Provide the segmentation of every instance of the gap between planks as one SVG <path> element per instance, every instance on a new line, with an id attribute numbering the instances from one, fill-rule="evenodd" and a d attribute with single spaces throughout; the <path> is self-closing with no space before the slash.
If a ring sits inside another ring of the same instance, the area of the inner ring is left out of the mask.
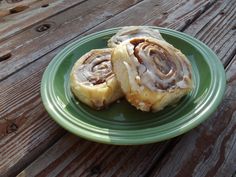
<path id="1" fill-rule="evenodd" d="M 52 44 L 50 45 L 50 49 L 48 48 L 42 48 L 40 52 L 41 53 L 37 53 L 37 58 L 30 56 L 24 56 L 24 62 L 21 62 L 19 56 L 16 56 L 19 58 L 14 58 L 13 56 L 10 60 L 5 62 L 7 64 L 11 64 L 14 60 L 15 66 L 17 62 L 18 64 L 13 68 L 6 69 L 3 62 L 2 68 L 0 72 L 0 81 L 5 79 L 11 75 L 19 71 L 23 68 L 27 66 L 37 60 L 41 58 L 50 52 L 57 49 L 58 48 L 62 48 L 60 47 L 65 46 L 65 42 L 67 44 L 73 41 L 74 41 L 84 35 L 95 31 L 96 31 L 100 30 L 97 28 L 98 24 L 95 25 L 90 27 L 89 27 L 83 31 L 79 32 L 81 33 L 73 34 L 74 35 L 70 37 L 69 38 L 69 34 L 67 38 L 56 43 L 55 46 Z M 117 19 L 112 17 L 116 17 L 121 15 L 119 14 L 126 14 L 137 6 L 138 6 L 150 3 L 153 5 L 154 1 L 140 1 L 136 4 L 132 5 L 127 9 L 129 10 L 121 11 L 119 12 L 110 17 L 106 18 L 106 19 L 101 21 L 101 25 L 98 26 L 100 26 L 107 22 L 107 21 L 111 22 L 112 20 L 116 20 Z M 187 18 L 190 18 L 185 20 L 188 20 L 194 17 L 198 12 L 191 13 L 189 12 L 190 17 Z M 155 14 L 151 15 L 161 16 L 160 12 L 156 10 Z M 215 1 L 206 1 L 205 4 L 213 3 Z M 116 26 L 117 24 L 118 23 L 115 24 L 112 22 L 112 27 Z M 204 11 L 201 7 L 198 11 Z M 168 22 L 169 23 L 170 23 L 175 19 L 171 19 L 173 20 Z M 130 22 L 135 22 L 132 20 L 130 20 Z M 171 4 L 167 6 L 172 6 L 172 4 Z M 195 8 L 195 6 L 190 8 Z M 201 5 L 202 3 L 203 2 L 199 3 Z M 53 36 L 53 34 L 50 36 L 49 37 Z M 180 14 L 178 15 L 182 15 L 184 14 Z M 155 24 L 153 25 L 157 25 L 159 24 Z M 186 24 L 182 24 L 180 25 L 184 25 Z M 30 50 L 28 49 L 26 48 L 26 50 Z M 142 17 L 145 18 L 147 17 Z M 54 39 L 57 40 L 59 39 Z"/>
<path id="2" fill-rule="evenodd" d="M 164 151 L 163 154 L 166 154 L 168 152 Z M 149 174 L 148 172 L 147 176 Z M 152 168 L 154 168 L 153 166 Z M 171 149 L 172 149 L 172 148 L 171 147 Z M 158 160 L 159 162 L 159 159 Z M 155 163 L 154 162 L 154 164 L 155 164 Z M 158 166 L 158 163 L 157 164 Z"/>
<path id="3" fill-rule="evenodd" d="M 38 11 L 45 2 L 40 0 L 39 2 L 38 0 L 34 2 L 20 2 L 16 4 L 12 4 L 13 7 L 21 6 L 23 3 L 23 5 L 27 5 L 29 7 L 27 9 L 21 12 L 14 14 L 9 14 L 1 19 L 4 22 L 0 25 L 4 25 L 4 28 L 0 30 L 0 42 L 2 42 L 8 40 L 15 35 L 19 34 L 25 30 L 29 29 L 30 28 L 34 25 L 38 24 L 58 14 L 70 9 L 87 1 L 89 0 L 68 0 L 64 2 L 60 0 L 50 0 L 46 1 L 49 5 L 49 6 L 41 11 Z M 25 15 L 26 12 L 29 15 Z M 8 20 L 9 20 L 11 24 L 9 24 Z M 6 21 L 6 24 L 3 23 Z M 11 9 L 10 6 L 9 9 Z"/>

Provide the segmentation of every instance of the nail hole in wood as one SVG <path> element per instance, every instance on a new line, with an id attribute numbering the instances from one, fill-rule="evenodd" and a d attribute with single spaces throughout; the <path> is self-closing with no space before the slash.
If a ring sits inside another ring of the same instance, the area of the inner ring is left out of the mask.
<path id="1" fill-rule="evenodd" d="M 236 25 L 235 25 L 230 29 L 235 30 L 236 30 Z"/>
<path id="2" fill-rule="evenodd" d="M 193 20 L 189 19 L 187 20 L 186 20 L 185 24 L 188 25 L 190 25 L 192 21 Z"/>
<path id="3" fill-rule="evenodd" d="M 104 17 L 108 18 L 107 19 L 111 18 L 115 15 L 108 15 Z"/>
<path id="4" fill-rule="evenodd" d="M 44 4 L 40 7 L 44 8 L 49 6 L 49 4 Z"/>
<path id="5" fill-rule="evenodd" d="M 11 133 L 17 131 L 18 130 L 18 126 L 14 123 L 11 123 L 13 124 L 9 124 L 11 125 L 7 127 L 7 133 Z"/>
<path id="6" fill-rule="evenodd" d="M 163 15 L 168 15 L 168 12 L 162 12 Z"/>
<path id="7" fill-rule="evenodd" d="M 95 165 L 97 166 L 92 167 L 90 171 L 90 174 L 93 175 L 97 175 L 101 173 L 101 167 L 99 165 Z"/>
<path id="8" fill-rule="evenodd" d="M 222 9 L 220 12 L 220 15 L 224 15 L 225 13 Z"/>
<path id="9" fill-rule="evenodd" d="M 0 61 L 6 60 L 10 58 L 11 56 L 11 51 L 8 50 L 8 51 L 1 52 L 0 55 Z"/>
<path id="10" fill-rule="evenodd" d="M 17 6 L 9 10 L 10 14 L 13 14 L 21 12 L 30 7 L 28 6 L 18 5 L 20 6 Z"/>
<path id="11" fill-rule="evenodd" d="M 52 26 L 49 24 L 43 24 L 41 25 L 37 27 L 36 28 L 37 33 L 38 32 L 42 32 L 47 30 Z"/>

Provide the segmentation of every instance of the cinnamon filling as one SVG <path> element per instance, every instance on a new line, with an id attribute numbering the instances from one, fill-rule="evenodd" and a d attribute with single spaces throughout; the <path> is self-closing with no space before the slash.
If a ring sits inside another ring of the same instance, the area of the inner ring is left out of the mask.
<path id="1" fill-rule="evenodd" d="M 99 55 L 95 53 L 96 54 L 92 54 L 85 59 L 82 65 L 78 68 L 77 75 L 78 80 L 84 82 L 84 83 L 89 85 L 91 84 L 96 85 L 104 83 L 107 80 L 114 76 L 114 74 L 112 70 L 111 57 L 111 53 L 103 53 Z"/>
<path id="2" fill-rule="evenodd" d="M 151 90 L 164 90 L 177 87 L 177 83 L 187 82 L 184 79 L 186 74 L 191 79 L 190 69 L 187 62 L 183 58 L 183 60 L 173 51 L 169 51 L 160 45 L 144 39 L 137 38 L 130 41 L 134 48 L 134 55 L 135 57 L 141 65 L 137 67 L 138 69 L 138 73 L 141 79 L 141 83 Z M 178 84 L 178 87 L 184 86 L 184 84 Z"/>

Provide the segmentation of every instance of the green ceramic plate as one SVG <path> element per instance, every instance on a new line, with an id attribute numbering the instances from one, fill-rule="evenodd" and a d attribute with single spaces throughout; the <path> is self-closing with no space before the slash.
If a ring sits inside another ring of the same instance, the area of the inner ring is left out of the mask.
<path id="1" fill-rule="evenodd" d="M 193 77 L 195 86 L 192 92 L 181 100 L 176 107 L 167 107 L 162 111 L 155 113 L 149 113 L 138 111 L 124 100 L 119 103 L 115 103 L 105 110 L 101 111 L 96 111 L 81 103 L 75 100 L 70 90 L 69 83 L 69 75 L 73 65 L 80 56 L 92 49 L 101 48 L 105 48 L 108 39 L 117 32 L 119 28 L 115 28 L 95 33 L 82 38 L 72 43 L 59 53 L 55 57 L 51 62 L 44 73 L 41 85 L 41 96 L 46 109 L 53 119 L 63 127 L 69 131 L 77 135 L 93 141 L 111 144 L 117 144 L 121 145 L 132 144 L 142 144 L 155 142 L 165 140 L 182 134 L 200 124 L 214 112 L 222 99 L 224 92 L 226 83 L 225 78 L 225 73 L 222 64 L 214 53 L 205 45 L 201 42 L 183 33 L 168 29 L 153 27 L 159 29 L 165 40 L 166 40 L 184 53 L 190 61 L 193 67 Z"/>

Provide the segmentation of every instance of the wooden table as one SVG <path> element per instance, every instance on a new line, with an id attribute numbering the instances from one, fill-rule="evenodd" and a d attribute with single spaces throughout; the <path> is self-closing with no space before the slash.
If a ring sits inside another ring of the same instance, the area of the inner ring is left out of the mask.
<path id="1" fill-rule="evenodd" d="M 88 176 L 129 176 L 188 177 L 192 176 L 197 177 L 236 177 L 236 0 L 118 0 L 14 0 L 10 1 L 0 0 L 0 137 L 0 176 L 4 177 L 9 176 Z M 126 25 L 152 25 L 166 27 L 181 31 L 197 38 L 209 46 L 218 56 L 224 65 L 227 76 L 227 86 L 224 98 L 217 110 L 209 119 L 196 128 L 181 136 L 164 142 L 138 146 L 116 146 L 100 144 L 88 141 L 75 136 L 64 130 L 53 121 L 45 110 L 40 97 L 40 84 L 43 72 L 48 64 L 56 54 L 71 42 L 93 32 L 113 27 Z"/>

